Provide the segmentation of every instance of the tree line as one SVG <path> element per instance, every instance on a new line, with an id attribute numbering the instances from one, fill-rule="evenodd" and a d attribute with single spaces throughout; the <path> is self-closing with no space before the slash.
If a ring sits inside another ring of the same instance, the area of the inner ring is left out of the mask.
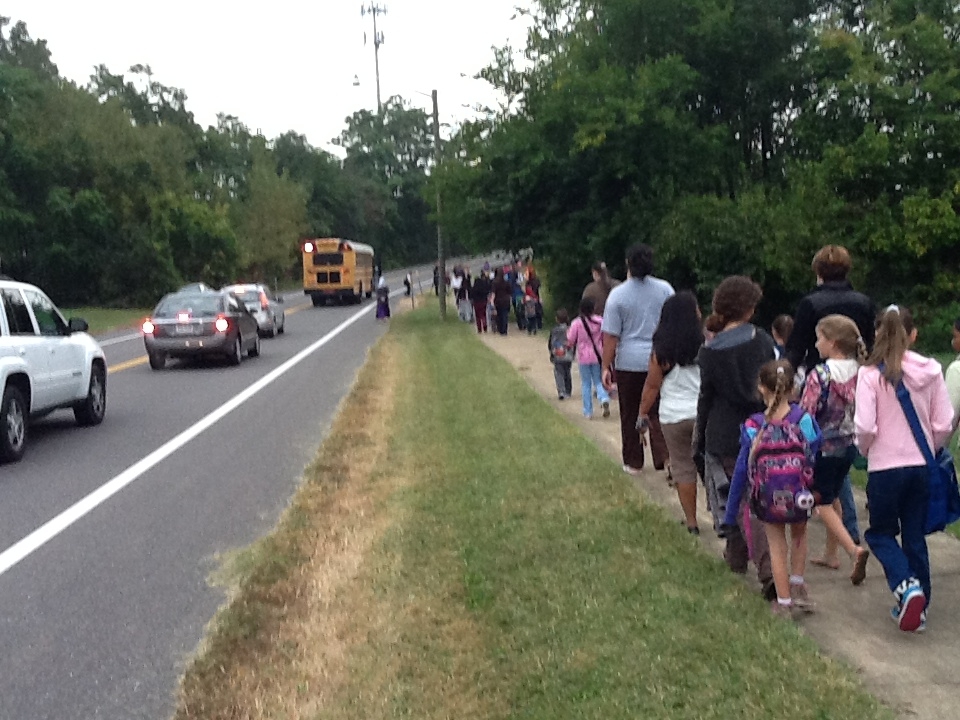
<path id="1" fill-rule="evenodd" d="M 645 240 L 657 249 L 659 271 L 679 286 L 695 289 L 706 304 L 717 282 L 727 274 L 749 274 L 764 286 L 766 314 L 791 307 L 813 282 L 809 264 L 816 249 L 829 242 L 847 246 L 855 257 L 854 283 L 880 301 L 911 303 L 932 333 L 930 340 L 947 347 L 949 322 L 960 313 L 960 5 L 939 0 L 540 0 L 529 13 L 532 24 L 522 58 L 508 46 L 479 74 L 501 90 L 506 100 L 482 119 L 463 126 L 448 147 L 442 170 L 432 180 L 444 193 L 443 224 L 454 236 L 478 249 L 532 245 L 545 260 L 556 297 L 565 304 L 577 301 L 591 262 L 603 258 L 622 278 L 624 247 Z"/>
<path id="2" fill-rule="evenodd" d="M 135 65 L 125 74 L 115 74 L 101 64 L 84 87 L 61 77 L 45 41 L 32 39 L 25 24 L 0 17 L 0 273 L 43 286 L 59 303 L 144 306 L 183 282 L 202 281 L 217 285 L 240 279 L 268 281 L 298 276 L 298 242 L 302 237 L 335 236 L 363 241 L 377 248 L 384 268 L 427 260 L 435 251 L 436 231 L 423 196 L 432 139 L 429 118 L 397 97 L 389 99 L 380 115 L 362 110 L 347 119 L 345 131 L 334 141 L 344 149 L 345 160 L 308 144 L 304 136 L 290 131 L 270 141 L 253 132 L 237 117 L 221 113 L 215 126 L 202 128 L 187 107 L 186 91 L 159 83 L 148 65 Z"/>

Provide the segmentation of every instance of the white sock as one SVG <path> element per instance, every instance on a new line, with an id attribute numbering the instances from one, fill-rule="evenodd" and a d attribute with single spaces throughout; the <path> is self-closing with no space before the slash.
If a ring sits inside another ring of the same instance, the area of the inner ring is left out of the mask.
<path id="1" fill-rule="evenodd" d="M 792 605 L 792 598 L 786 598 L 786 599 L 778 597 L 777 602 L 782 607 L 788 607 Z"/>
<path id="2" fill-rule="evenodd" d="M 803 576 L 795 575 L 791 575 L 789 578 L 790 585 L 804 585 L 804 580 Z"/>

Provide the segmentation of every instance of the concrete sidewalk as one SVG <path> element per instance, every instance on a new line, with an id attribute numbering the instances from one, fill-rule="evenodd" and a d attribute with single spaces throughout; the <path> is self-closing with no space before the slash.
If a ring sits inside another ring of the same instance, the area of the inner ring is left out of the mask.
<path id="1" fill-rule="evenodd" d="M 933 601 L 925 634 L 902 634 L 888 616 L 893 603 L 879 564 L 871 556 L 864 584 L 854 588 L 849 580 L 850 564 L 844 559 L 839 572 L 808 565 L 806 578 L 818 611 L 798 621 L 806 632 L 829 654 L 856 668 L 868 689 L 894 710 L 898 717 L 931 720 L 951 720 L 960 716 L 960 615 L 955 604 L 960 592 L 960 541 L 941 532 L 928 538 L 932 570 Z M 612 403 L 610 419 L 600 419 L 599 404 L 595 403 L 595 420 L 586 420 L 582 415 L 577 365 L 573 365 L 574 397 L 562 402 L 558 400 L 544 332 L 530 338 L 512 325 L 508 337 L 491 334 L 481 336 L 484 343 L 511 363 L 528 383 L 620 465 L 620 431 L 616 399 Z M 667 485 L 665 473 L 649 469 L 635 480 L 639 491 L 681 519 L 682 515 L 675 491 Z M 723 543 L 714 534 L 702 486 L 698 506 L 704 549 L 722 557 Z M 825 532 L 819 520 L 810 522 L 809 537 L 810 557 L 821 555 Z M 857 491 L 861 533 L 867 526 L 863 492 Z M 753 570 L 747 577 L 756 581 Z"/>

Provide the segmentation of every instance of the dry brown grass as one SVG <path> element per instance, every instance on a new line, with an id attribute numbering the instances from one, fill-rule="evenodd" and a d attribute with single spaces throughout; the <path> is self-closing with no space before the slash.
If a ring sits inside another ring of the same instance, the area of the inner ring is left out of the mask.
<path id="1" fill-rule="evenodd" d="M 243 719 L 370 718 L 395 716 L 396 706 L 416 697 L 417 717 L 480 717 L 492 714 L 474 685 L 483 652 L 475 625 L 461 602 L 450 602 L 458 591 L 456 557 L 448 573 L 425 579 L 408 577 L 401 554 L 384 546 L 384 537 L 402 535 L 407 516 L 401 499 L 404 488 L 417 481 L 416 453 L 390 450 L 399 378 L 404 371 L 399 343 L 388 333 L 374 350 L 292 504 L 273 534 L 232 559 L 225 573 L 234 578 L 231 599 L 212 624 L 209 637 L 182 679 L 175 719 Z M 421 642 L 437 660 L 420 663 L 415 649 Z"/>

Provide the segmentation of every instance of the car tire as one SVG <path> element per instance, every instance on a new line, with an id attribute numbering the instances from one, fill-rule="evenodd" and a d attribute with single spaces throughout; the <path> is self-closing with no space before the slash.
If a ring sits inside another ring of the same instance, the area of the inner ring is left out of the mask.
<path id="1" fill-rule="evenodd" d="M 314 307 L 318 307 L 324 304 L 325 304 L 324 299 L 320 297 L 314 296 L 312 296 L 312 303 Z"/>
<path id="2" fill-rule="evenodd" d="M 22 393 L 18 388 L 9 385 L 5 388 L 0 405 L 0 462 L 17 462 L 23 457 L 26 447 L 28 423 L 28 410 Z"/>
<path id="3" fill-rule="evenodd" d="M 92 426 L 99 425 L 104 419 L 106 407 L 106 375 L 101 364 L 95 363 L 92 367 L 87 397 L 81 402 L 74 406 L 75 418 L 79 426 Z"/>
<path id="4" fill-rule="evenodd" d="M 149 353 L 148 358 L 151 369 L 157 371 L 164 369 L 166 362 L 166 356 L 162 353 Z"/>
<path id="5" fill-rule="evenodd" d="M 254 345 L 248 350 L 248 357 L 255 358 L 260 356 L 261 346 L 261 340 L 259 335 L 255 335 Z"/>
<path id="6" fill-rule="evenodd" d="M 242 339 L 239 334 L 235 339 L 232 352 L 227 355 L 229 363 L 234 366 L 240 365 L 242 361 Z"/>
<path id="7" fill-rule="evenodd" d="M 281 323 L 277 329 L 277 335 L 281 335 L 285 333 L 285 315 L 281 316 Z"/>

